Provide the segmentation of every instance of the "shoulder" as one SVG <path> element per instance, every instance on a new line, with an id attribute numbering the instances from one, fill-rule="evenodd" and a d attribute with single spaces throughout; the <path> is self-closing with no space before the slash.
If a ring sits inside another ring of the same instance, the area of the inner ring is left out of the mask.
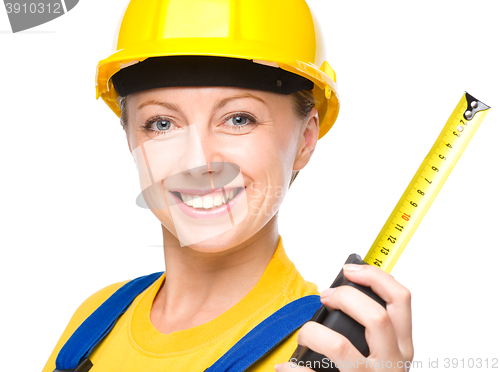
<path id="1" fill-rule="evenodd" d="M 107 286 L 99 290 L 87 298 L 77 309 L 73 315 L 68 325 L 74 327 L 72 334 L 77 327 L 116 291 L 130 280 L 125 280 L 127 281 L 118 282 Z"/>
<path id="2" fill-rule="evenodd" d="M 68 324 L 63 332 L 43 370 L 43 372 L 52 372 L 55 368 L 55 361 L 60 350 L 77 328 L 104 302 L 123 285 L 131 280 L 126 280 L 109 285 L 101 289 L 94 293 L 85 300 L 82 303 L 76 310 L 72 316 Z"/>
<path id="3" fill-rule="evenodd" d="M 297 272 L 297 276 L 294 282 L 294 284 L 289 287 L 289 296 L 290 300 L 294 300 L 305 296 L 314 295 L 319 295 L 318 287 L 315 283 L 307 281 L 302 277 L 300 273 Z"/>

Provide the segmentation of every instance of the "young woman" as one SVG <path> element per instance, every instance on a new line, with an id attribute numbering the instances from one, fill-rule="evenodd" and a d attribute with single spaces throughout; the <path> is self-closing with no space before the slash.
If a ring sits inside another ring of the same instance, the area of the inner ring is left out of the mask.
<path id="1" fill-rule="evenodd" d="M 298 299 L 319 294 L 316 285 L 304 280 L 286 254 L 278 228 L 278 210 L 297 173 L 307 165 L 320 138 L 330 129 L 339 113 L 334 71 L 321 58 L 318 27 L 304 0 L 241 1 L 173 0 L 142 1 L 132 0 L 123 17 L 118 34 L 117 51 L 98 65 L 96 81 L 98 95 L 120 116 L 131 153 L 138 169 L 142 193 L 137 203 L 151 210 L 162 224 L 165 271 L 135 297 L 104 338 L 90 347 L 86 364 L 81 364 L 75 371 L 204 371 L 215 363 L 251 330 L 274 313 Z M 386 309 L 354 288 L 344 287 L 322 292 L 321 301 L 332 308 L 340 309 L 366 327 L 366 337 L 373 361 L 392 361 L 393 371 L 404 371 L 404 362 L 412 360 L 410 292 L 387 274 L 374 267 L 362 265 L 345 265 L 345 275 L 352 281 L 372 288 L 388 304 Z M 321 353 L 333 361 L 359 361 L 362 355 L 345 337 L 317 323 L 308 322 L 249 367 L 248 371 L 293 370 L 297 366 L 287 362 L 299 343 Z M 87 299 L 76 311 L 44 368 L 44 372 L 67 369 L 61 361 L 70 352 L 65 344 L 87 318 L 127 282 L 120 282 L 102 289 Z M 347 363 L 342 371 L 353 370 L 352 364 Z M 368 365 L 355 370 L 373 369 Z"/>

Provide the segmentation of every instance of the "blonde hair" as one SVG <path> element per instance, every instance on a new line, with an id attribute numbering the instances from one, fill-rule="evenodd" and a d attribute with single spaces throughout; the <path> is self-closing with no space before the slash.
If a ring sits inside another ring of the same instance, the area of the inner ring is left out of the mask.
<path id="1" fill-rule="evenodd" d="M 294 104 L 293 108 L 295 113 L 299 119 L 304 120 L 308 117 L 310 113 L 316 102 L 312 90 L 303 90 L 290 94 L 292 100 Z M 126 129 L 128 118 L 127 106 L 126 105 L 127 97 L 117 96 L 117 102 L 120 107 L 121 111 L 120 121 L 124 130 Z M 299 172 L 294 170 L 292 173 L 291 179 L 289 185 L 289 189 L 292 184 L 297 176 Z"/>

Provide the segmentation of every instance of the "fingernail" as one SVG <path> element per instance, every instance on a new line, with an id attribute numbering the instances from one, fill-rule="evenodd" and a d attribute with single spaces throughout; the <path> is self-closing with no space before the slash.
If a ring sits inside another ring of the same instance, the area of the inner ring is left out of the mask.
<path id="1" fill-rule="evenodd" d="M 274 366 L 275 371 L 279 372 L 282 366 L 281 364 L 278 364 Z"/>
<path id="2" fill-rule="evenodd" d="M 362 269 L 363 267 L 363 265 L 355 264 L 345 264 L 343 268 L 344 268 L 345 271 L 358 271 Z"/>
<path id="3" fill-rule="evenodd" d="M 324 298 L 329 296 L 337 289 L 335 288 L 328 288 L 324 290 L 323 290 L 320 295 L 321 298 Z"/>

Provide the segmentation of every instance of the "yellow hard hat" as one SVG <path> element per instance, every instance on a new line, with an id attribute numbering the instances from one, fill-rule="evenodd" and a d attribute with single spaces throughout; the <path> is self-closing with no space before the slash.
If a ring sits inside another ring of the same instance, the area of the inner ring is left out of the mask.
<path id="1" fill-rule="evenodd" d="M 99 62 L 96 71 L 96 99 L 101 97 L 112 110 L 120 117 L 121 111 L 116 99 L 118 95 L 113 84 L 112 76 L 119 71 L 151 57 L 170 56 L 206 56 L 227 57 L 248 60 L 261 65 L 276 67 L 303 77 L 314 83 L 313 91 L 319 115 L 320 127 L 319 138 L 325 135 L 334 123 L 338 115 L 339 101 L 336 86 L 335 72 L 322 57 L 324 51 L 322 45 L 320 29 L 305 0 L 131 0 L 123 16 L 117 35 L 115 52 L 105 59 Z"/>

